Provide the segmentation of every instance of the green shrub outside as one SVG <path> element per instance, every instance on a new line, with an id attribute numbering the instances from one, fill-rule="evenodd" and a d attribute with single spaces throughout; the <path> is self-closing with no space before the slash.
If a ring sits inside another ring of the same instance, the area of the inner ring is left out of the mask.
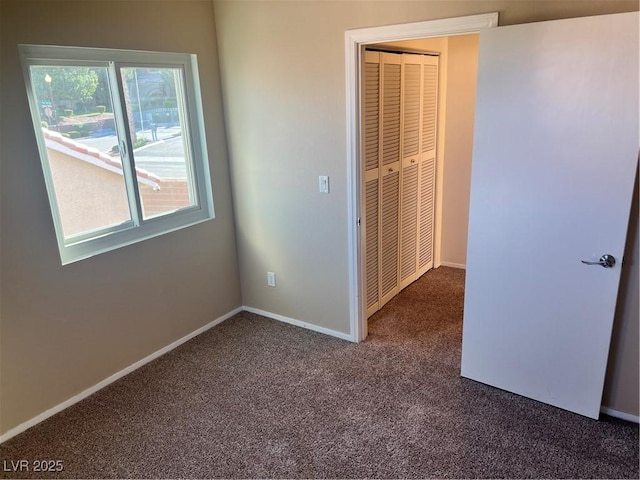
<path id="1" fill-rule="evenodd" d="M 138 148 L 143 146 L 149 143 L 149 139 L 146 137 L 138 137 L 136 141 L 134 142 L 133 146 L 134 148 Z"/>

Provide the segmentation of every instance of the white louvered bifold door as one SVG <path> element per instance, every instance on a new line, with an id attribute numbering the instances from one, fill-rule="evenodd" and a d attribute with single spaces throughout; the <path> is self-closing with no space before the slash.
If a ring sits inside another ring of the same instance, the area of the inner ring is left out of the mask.
<path id="1" fill-rule="evenodd" d="M 367 317 L 373 314 L 401 290 L 433 266 L 434 212 L 438 77 L 438 57 L 413 54 L 393 54 L 366 51 L 364 57 L 362 109 L 362 155 L 364 166 L 364 198 L 365 284 Z"/>
<path id="2" fill-rule="evenodd" d="M 378 266 L 379 258 L 379 198 L 380 124 L 380 53 L 366 51 L 365 55 L 363 81 L 363 105 L 362 152 L 365 174 L 364 201 L 364 230 L 363 234 L 365 239 L 365 290 L 367 313 L 367 317 L 379 310 L 379 270 Z"/>
<path id="3" fill-rule="evenodd" d="M 379 257 L 380 281 L 379 306 L 381 307 L 399 292 L 399 229 L 401 144 L 401 65 L 402 55 L 381 53 L 381 158 L 379 179 L 381 183 L 380 196 L 380 213 L 379 224 L 380 232 Z"/>
<path id="4" fill-rule="evenodd" d="M 438 56 L 423 56 L 423 64 L 422 81 L 423 85 L 422 100 L 422 118 L 420 147 L 418 200 L 419 204 L 418 233 L 418 277 L 433 267 L 434 210 L 435 194 L 435 173 L 437 124 L 438 84 Z"/>
<path id="5" fill-rule="evenodd" d="M 402 59 L 402 130 L 401 197 L 400 238 L 400 288 L 404 288 L 417 279 L 418 213 L 418 197 L 420 145 L 421 105 L 422 55 L 403 54 Z"/>

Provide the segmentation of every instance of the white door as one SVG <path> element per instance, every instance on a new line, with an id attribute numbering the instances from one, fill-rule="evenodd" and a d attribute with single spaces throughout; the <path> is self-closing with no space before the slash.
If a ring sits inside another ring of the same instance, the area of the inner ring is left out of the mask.
<path id="1" fill-rule="evenodd" d="M 462 356 L 462 376 L 598 419 L 639 148 L 638 95 L 638 12 L 495 28 L 481 32 L 473 161 Z M 597 261 L 605 253 L 617 259 L 612 268 L 586 265 L 580 261 Z"/>
<path id="2" fill-rule="evenodd" d="M 381 112 L 380 117 L 381 121 L 380 170 L 379 179 L 380 183 L 379 250 L 379 309 L 399 292 L 399 276 L 398 272 L 399 250 L 400 182 L 401 155 L 400 153 L 401 137 L 401 55 L 395 54 L 381 53 Z"/>

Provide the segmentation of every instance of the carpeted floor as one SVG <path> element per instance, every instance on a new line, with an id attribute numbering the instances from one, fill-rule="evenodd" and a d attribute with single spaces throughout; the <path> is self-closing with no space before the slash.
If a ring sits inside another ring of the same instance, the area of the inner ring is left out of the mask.
<path id="1" fill-rule="evenodd" d="M 350 343 L 247 313 L 238 315 L 81 402 L 0 446 L 0 461 L 48 459 L 63 460 L 65 469 L 58 477 L 77 478 L 113 477 L 160 478 L 264 477 L 311 478 L 411 478 L 639 478 L 638 426 L 606 417 L 597 422 L 459 377 L 464 272 L 442 267 L 423 276 L 370 319 L 370 337 L 362 344 Z M 3 477 L 47 477 L 42 474 L 1 472 Z"/>

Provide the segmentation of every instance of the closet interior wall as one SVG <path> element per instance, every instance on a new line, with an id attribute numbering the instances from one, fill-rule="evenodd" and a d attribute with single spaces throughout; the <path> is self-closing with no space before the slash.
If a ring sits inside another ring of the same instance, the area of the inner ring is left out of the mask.
<path id="1" fill-rule="evenodd" d="M 434 209 L 439 56 L 408 53 L 389 53 L 365 50 L 363 74 L 363 102 L 362 155 L 364 166 L 364 196 L 365 284 L 367 317 L 371 316 L 400 291 L 433 267 Z"/>

